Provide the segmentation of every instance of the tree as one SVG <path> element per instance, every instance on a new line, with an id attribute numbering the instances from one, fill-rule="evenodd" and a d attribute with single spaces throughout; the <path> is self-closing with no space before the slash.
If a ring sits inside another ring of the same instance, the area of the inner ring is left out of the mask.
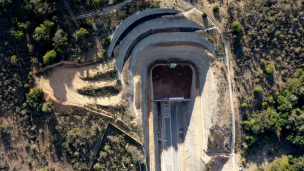
<path id="1" fill-rule="evenodd" d="M 93 25 L 92 21 L 90 19 L 89 21 L 88 19 L 87 24 L 92 27 Z"/>
<path id="2" fill-rule="evenodd" d="M 108 47 L 111 43 L 111 39 L 108 37 L 106 37 L 102 39 L 102 43 L 101 41 L 103 47 Z"/>
<path id="3" fill-rule="evenodd" d="M 268 64 L 266 67 L 266 72 L 269 74 L 273 73 L 274 67 L 272 64 Z"/>
<path id="4" fill-rule="evenodd" d="M 78 40 L 82 40 L 82 37 L 84 37 L 88 36 L 89 32 L 88 33 L 87 29 L 83 28 L 79 28 L 81 29 L 76 31 L 76 36 Z"/>
<path id="5" fill-rule="evenodd" d="M 27 89 L 31 87 L 30 86 L 29 84 L 25 84 L 24 87 L 25 88 Z"/>
<path id="6" fill-rule="evenodd" d="M 266 60 L 265 59 L 261 59 L 260 61 L 260 65 L 261 69 L 263 69 L 264 70 L 267 64 Z"/>
<path id="7" fill-rule="evenodd" d="M 202 16 L 202 18 L 207 18 L 208 15 L 205 13 L 203 13 Z"/>
<path id="8" fill-rule="evenodd" d="M 15 38 L 18 40 L 22 40 L 24 37 L 24 33 L 23 32 L 18 30 L 18 31 L 15 32 Z"/>
<path id="9" fill-rule="evenodd" d="M 11 56 L 11 61 L 12 63 L 16 63 L 17 59 L 17 57 L 18 56 L 15 55 Z"/>
<path id="10" fill-rule="evenodd" d="M 98 163 L 97 163 L 92 167 L 96 170 L 101 169 L 101 165 Z"/>
<path id="11" fill-rule="evenodd" d="M 37 41 L 44 44 L 50 43 L 51 39 L 51 31 L 53 27 L 54 23 L 48 20 L 45 20 L 42 25 L 41 23 L 40 26 L 35 29 L 34 33 L 33 38 Z"/>
<path id="12" fill-rule="evenodd" d="M 213 12 L 215 12 L 215 13 L 219 11 L 219 5 L 215 5 L 213 8 Z"/>
<path id="13" fill-rule="evenodd" d="M 257 94 L 261 94 L 262 90 L 261 84 L 260 86 L 259 84 L 255 86 L 253 92 L 255 93 L 253 94 L 259 95 Z"/>
<path id="14" fill-rule="evenodd" d="M 279 130 L 281 125 L 281 121 L 280 116 L 275 110 L 269 107 L 268 106 L 267 110 L 263 110 L 262 112 L 258 114 L 254 114 L 247 119 L 247 121 L 244 121 L 245 127 L 248 130 L 250 130 L 257 134 L 258 133 L 263 132 L 266 130 L 270 130 L 274 131 L 275 130 Z"/>
<path id="15" fill-rule="evenodd" d="M 36 103 L 40 103 L 42 100 L 44 94 L 41 88 L 40 87 L 36 87 L 34 88 L 27 94 L 26 95 L 26 102 L 30 105 L 32 105 Z"/>
<path id="16" fill-rule="evenodd" d="M 232 31 L 237 33 L 241 32 L 243 28 L 239 22 L 237 21 L 233 21 L 232 26 Z"/>
<path id="17" fill-rule="evenodd" d="M 301 80 L 297 78 L 288 78 L 286 82 L 288 87 L 288 88 L 292 89 L 299 88 L 302 84 Z"/>
<path id="18" fill-rule="evenodd" d="M 47 113 L 51 112 L 52 102 L 50 101 L 46 101 L 48 102 L 43 103 L 42 110 L 43 112 L 47 112 Z"/>
<path id="19" fill-rule="evenodd" d="M 53 45 L 58 52 L 62 52 L 62 48 L 68 45 L 67 39 L 68 41 L 67 35 L 62 29 L 58 29 L 55 34 L 53 38 L 53 43 L 54 41 Z"/>
<path id="20" fill-rule="evenodd" d="M 242 103 L 241 106 L 241 108 L 247 108 L 247 103 Z"/>
<path id="21" fill-rule="evenodd" d="M 44 64 L 48 65 L 54 63 L 54 61 L 56 57 L 57 53 L 53 50 L 50 50 L 52 51 L 48 51 L 43 57 L 43 60 Z"/>

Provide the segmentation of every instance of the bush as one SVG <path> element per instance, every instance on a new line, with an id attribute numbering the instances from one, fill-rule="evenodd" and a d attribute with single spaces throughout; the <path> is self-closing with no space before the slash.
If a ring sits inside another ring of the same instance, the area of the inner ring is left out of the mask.
<path id="1" fill-rule="evenodd" d="M 87 24 L 92 27 L 93 25 L 92 21 L 90 19 L 89 21 L 88 19 Z"/>
<path id="2" fill-rule="evenodd" d="M 58 52 L 62 52 L 62 48 L 68 45 L 67 39 L 68 41 L 67 35 L 62 29 L 58 29 L 55 34 L 53 38 L 53 43 L 54 41 L 53 45 Z"/>
<path id="3" fill-rule="evenodd" d="M 78 40 L 82 40 L 82 37 L 84 37 L 88 36 L 89 32 L 88 33 L 87 29 L 83 28 L 79 28 L 81 29 L 76 31 L 76 36 Z"/>
<path id="4" fill-rule="evenodd" d="M 76 63 L 81 63 L 82 61 L 80 57 L 79 56 L 76 60 Z"/>
<path id="5" fill-rule="evenodd" d="M 106 38 L 103 38 L 101 42 L 103 47 L 108 47 L 111 43 L 111 39 L 108 37 L 104 37 Z"/>
<path id="6" fill-rule="evenodd" d="M 50 42 L 51 38 L 51 31 L 54 24 L 54 23 L 48 20 L 46 20 L 42 23 L 44 24 L 40 24 L 40 27 L 37 27 L 34 32 L 33 38 L 37 41 L 41 43 L 42 43 L 46 44 Z"/>
<path id="7" fill-rule="evenodd" d="M 243 28 L 242 28 L 241 24 L 237 21 L 233 21 L 232 26 L 232 31 L 237 33 L 241 32 Z"/>
<path id="8" fill-rule="evenodd" d="M 266 68 L 266 72 L 269 74 L 273 73 L 274 67 L 272 64 L 268 64 Z"/>
<path id="9" fill-rule="evenodd" d="M 43 60 L 44 64 L 48 65 L 54 63 L 54 61 L 56 57 L 57 53 L 53 50 L 52 50 L 48 52 L 43 56 Z"/>
<path id="10" fill-rule="evenodd" d="M 202 18 L 207 18 L 208 15 L 205 13 L 203 13 L 202 16 Z"/>
<path id="11" fill-rule="evenodd" d="M 12 63 L 16 63 L 17 59 L 17 57 L 18 56 L 15 55 L 11 56 L 11 61 Z"/>
<path id="12" fill-rule="evenodd" d="M 31 87 L 30 86 L 29 84 L 25 84 L 24 87 L 25 88 L 27 89 Z"/>
<path id="13" fill-rule="evenodd" d="M 244 108 L 242 109 L 247 108 L 247 103 L 242 103 L 241 106 L 241 108 Z"/>
<path id="14" fill-rule="evenodd" d="M 42 110 L 43 112 L 47 112 L 47 113 L 51 112 L 52 102 L 50 101 L 46 101 L 48 102 L 43 103 Z"/>
<path id="15" fill-rule="evenodd" d="M 299 88 L 302 84 L 300 79 L 296 78 L 288 78 L 286 82 L 288 86 L 288 88 Z"/>
<path id="16" fill-rule="evenodd" d="M 148 2 L 147 4 L 148 8 L 159 8 L 161 6 L 158 4 L 153 3 L 155 2 Z"/>
<path id="17" fill-rule="evenodd" d="M 230 5 L 228 8 L 228 11 L 232 10 L 234 7 Z"/>
<path id="18" fill-rule="evenodd" d="M 265 110 L 268 106 L 268 103 L 266 102 L 262 102 L 262 106 Z"/>
<path id="19" fill-rule="evenodd" d="M 264 70 L 267 64 L 266 60 L 265 59 L 261 59 L 260 62 L 260 67 Z"/>
<path id="20" fill-rule="evenodd" d="M 24 37 L 24 33 L 21 31 L 16 31 L 15 36 L 16 39 L 18 40 L 22 40 Z"/>
<path id="21" fill-rule="evenodd" d="M 33 88 L 27 95 L 26 93 L 26 100 L 27 98 L 26 102 L 30 105 L 34 104 L 35 103 L 40 103 L 42 100 L 44 94 L 41 88 L 37 87 Z"/>
<path id="22" fill-rule="evenodd" d="M 256 85 L 254 88 L 253 92 L 255 93 L 253 94 L 259 95 L 257 94 L 261 94 L 262 90 L 262 89 L 261 85 Z"/>
<path id="23" fill-rule="evenodd" d="M 213 8 L 213 12 L 218 12 L 219 10 L 219 5 L 215 5 Z"/>

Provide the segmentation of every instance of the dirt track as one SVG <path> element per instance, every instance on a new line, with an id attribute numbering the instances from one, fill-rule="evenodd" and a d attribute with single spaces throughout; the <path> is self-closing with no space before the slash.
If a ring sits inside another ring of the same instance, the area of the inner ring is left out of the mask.
<path id="1" fill-rule="evenodd" d="M 113 82 L 103 81 L 85 81 L 80 78 L 86 76 L 88 70 L 90 75 L 94 74 L 98 71 L 105 71 L 109 70 L 112 65 L 107 66 L 102 64 L 98 64 L 80 67 L 73 66 L 63 64 L 65 65 L 58 66 L 54 68 L 47 73 L 39 77 L 35 78 L 38 87 L 42 87 L 45 94 L 45 98 L 58 102 L 64 105 L 83 106 L 84 104 L 93 103 L 105 105 L 110 105 L 119 103 L 123 93 L 121 93 L 115 96 L 107 97 L 90 97 L 82 95 L 77 92 L 77 89 L 88 86 L 92 85 L 97 86 L 113 85 L 117 82 L 111 81 Z"/>

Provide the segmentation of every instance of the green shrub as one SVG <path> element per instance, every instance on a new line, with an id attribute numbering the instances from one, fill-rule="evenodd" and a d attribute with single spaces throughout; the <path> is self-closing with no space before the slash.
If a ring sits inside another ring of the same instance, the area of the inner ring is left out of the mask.
<path id="1" fill-rule="evenodd" d="M 242 103 L 241 106 L 241 108 L 244 108 L 242 109 L 247 108 L 247 103 Z"/>
<path id="2" fill-rule="evenodd" d="M 274 102 L 273 101 L 273 97 L 274 96 L 270 95 L 267 97 L 267 101 L 270 103 Z"/>
<path id="3" fill-rule="evenodd" d="M 208 15 L 205 13 L 203 13 L 202 16 L 202 18 L 207 18 Z"/>
<path id="4" fill-rule="evenodd" d="M 53 38 L 53 43 L 54 41 L 53 45 L 57 51 L 61 53 L 62 52 L 62 48 L 68 45 L 68 41 L 66 40 L 68 40 L 67 35 L 62 29 L 58 29 L 56 32 L 54 37 Z"/>
<path id="5" fill-rule="evenodd" d="M 52 50 L 48 52 L 43 56 L 43 61 L 45 65 L 48 65 L 54 63 L 54 61 L 56 57 L 57 53 L 53 50 Z"/>
<path id="6" fill-rule="evenodd" d="M 80 28 L 80 29 L 76 31 L 76 34 L 77 40 L 82 40 L 82 37 L 84 37 L 88 36 L 89 32 L 88 33 L 87 29 L 83 28 Z"/>
<path id="7" fill-rule="evenodd" d="M 35 103 L 40 103 L 42 100 L 44 94 L 41 88 L 40 87 L 36 87 L 34 88 L 27 94 L 26 95 L 26 102 L 30 105 L 34 104 Z"/>
<path id="8" fill-rule="evenodd" d="M 232 31 L 237 33 L 241 32 L 243 28 L 241 24 L 237 21 L 233 21 L 232 26 Z"/>
<path id="9" fill-rule="evenodd" d="M 261 84 L 260 86 L 259 84 L 255 86 L 253 92 L 255 93 L 253 94 L 259 95 L 257 94 L 261 94 L 262 90 Z"/>
<path id="10" fill-rule="evenodd" d="M 47 112 L 47 113 L 51 112 L 52 102 L 50 101 L 46 101 L 48 102 L 43 103 L 42 110 L 43 112 Z"/>
<path id="11" fill-rule="evenodd" d="M 106 38 L 103 38 L 101 42 L 103 47 L 108 47 L 111 43 L 111 39 L 108 37 L 104 37 Z"/>
<path id="12" fill-rule="evenodd" d="M 232 10 L 234 7 L 230 5 L 228 8 L 228 11 Z"/>
<path id="13" fill-rule="evenodd" d="M 288 88 L 299 88 L 302 84 L 300 79 L 296 78 L 288 78 L 286 82 L 288 86 Z"/>
<path id="14" fill-rule="evenodd" d="M 208 40 L 209 42 L 214 43 L 215 41 L 213 37 L 209 37 Z"/>
<path id="15" fill-rule="evenodd" d="M 50 42 L 51 38 L 51 31 L 53 27 L 54 23 L 48 20 L 45 20 L 42 25 L 41 23 L 40 26 L 35 29 L 33 37 L 36 41 L 46 44 Z"/>
<path id="16" fill-rule="evenodd" d="M 18 56 L 14 55 L 10 57 L 12 58 L 9 60 L 13 63 L 16 63 L 17 59 L 17 57 Z"/>
<path id="17" fill-rule="evenodd" d="M 22 40 L 24 37 L 24 33 L 21 31 L 16 31 L 15 36 L 16 39 L 18 40 Z"/>
<path id="18" fill-rule="evenodd" d="M 264 70 L 267 64 L 267 61 L 265 59 L 261 59 L 260 62 L 260 67 Z"/>
<path id="19" fill-rule="evenodd" d="M 268 103 L 266 102 L 262 102 L 262 106 L 265 110 L 268 106 Z"/>
<path id="20" fill-rule="evenodd" d="M 76 63 L 81 63 L 82 61 L 80 57 L 79 56 L 76 60 Z"/>
<path id="21" fill-rule="evenodd" d="M 25 88 L 27 89 L 31 87 L 30 86 L 29 84 L 25 84 L 24 87 Z"/>
<path id="22" fill-rule="evenodd" d="M 266 72 L 269 74 L 273 73 L 274 67 L 272 64 L 268 64 L 266 67 Z"/>
<path id="23" fill-rule="evenodd" d="M 92 21 L 90 19 L 89 21 L 88 19 L 87 24 L 92 27 L 93 25 Z"/>
<path id="24" fill-rule="evenodd" d="M 160 5 L 153 2 L 148 2 L 147 4 L 148 8 L 159 8 L 160 6 Z"/>
<path id="25" fill-rule="evenodd" d="M 218 12 L 219 10 L 219 5 L 215 5 L 213 8 L 213 12 Z"/>

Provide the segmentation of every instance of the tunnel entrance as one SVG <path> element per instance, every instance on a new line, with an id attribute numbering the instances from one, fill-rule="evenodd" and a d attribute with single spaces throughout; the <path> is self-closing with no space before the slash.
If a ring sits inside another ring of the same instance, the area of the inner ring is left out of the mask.
<path id="1" fill-rule="evenodd" d="M 192 69 L 189 65 L 185 64 L 175 64 L 173 68 L 170 63 L 166 64 L 157 64 L 152 70 L 152 78 L 153 92 L 153 96 L 155 101 L 171 100 L 176 101 L 180 101 L 189 100 L 191 95 L 191 89 L 193 73 Z"/>

